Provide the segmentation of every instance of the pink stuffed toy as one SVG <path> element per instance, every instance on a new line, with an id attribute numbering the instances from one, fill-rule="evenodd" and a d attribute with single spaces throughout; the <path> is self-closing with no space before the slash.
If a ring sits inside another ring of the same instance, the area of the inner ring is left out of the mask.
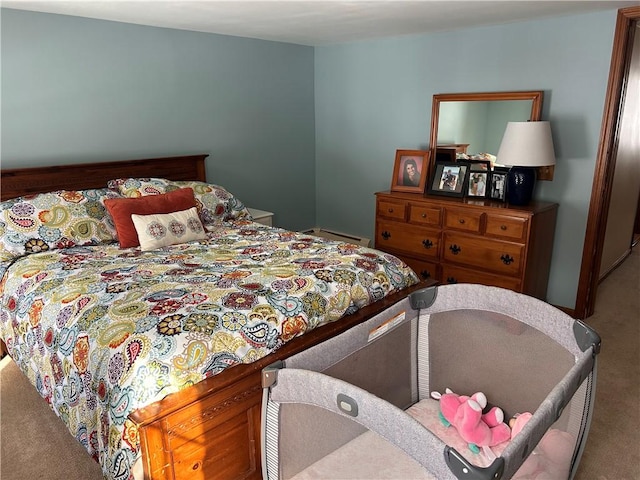
<path id="1" fill-rule="evenodd" d="M 574 439 L 569 433 L 556 429 L 550 429 L 544 435 L 536 447 L 513 477 L 514 479 L 523 478 L 530 480 L 540 480 L 552 478 L 568 478 L 569 476 L 574 445 Z M 533 415 L 527 412 L 515 416 L 509 422 L 512 429 L 512 439 L 516 436 Z"/>
<path id="2" fill-rule="evenodd" d="M 480 452 L 478 447 L 488 447 L 496 445 L 510 439 L 511 433 L 509 426 L 504 423 L 504 413 L 499 407 L 493 407 L 485 414 L 481 413 L 487 404 L 486 396 L 480 392 L 475 393 L 471 397 L 457 394 L 446 388 L 446 393 L 439 396 L 434 395 L 435 398 L 439 398 L 440 416 L 445 426 L 453 425 L 464 440 L 469 444 L 469 448 L 476 453 Z"/>

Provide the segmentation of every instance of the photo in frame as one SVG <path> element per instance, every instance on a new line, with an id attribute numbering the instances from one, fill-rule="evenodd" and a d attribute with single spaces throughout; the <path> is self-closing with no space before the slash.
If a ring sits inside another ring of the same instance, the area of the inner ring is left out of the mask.
<path id="1" fill-rule="evenodd" d="M 430 167 L 430 151 L 422 150 L 397 150 L 396 154 L 393 174 L 391 186 L 391 191 L 415 193 L 424 193 L 427 179 L 427 175 Z"/>
<path id="2" fill-rule="evenodd" d="M 507 176 L 509 169 L 504 167 L 495 167 L 493 171 L 491 172 L 490 181 L 488 189 L 488 197 L 493 200 L 504 202 L 506 200 L 506 196 Z"/>
<path id="3" fill-rule="evenodd" d="M 468 162 L 436 161 L 433 171 L 433 175 L 431 179 L 428 191 L 429 194 L 446 195 L 460 197 L 464 196 L 466 192 L 466 188 L 470 166 Z"/>
<path id="4" fill-rule="evenodd" d="M 490 173 L 490 171 L 472 171 L 473 165 L 470 168 L 468 185 L 467 192 L 467 196 L 477 198 L 484 198 L 487 196 L 488 184 Z"/>

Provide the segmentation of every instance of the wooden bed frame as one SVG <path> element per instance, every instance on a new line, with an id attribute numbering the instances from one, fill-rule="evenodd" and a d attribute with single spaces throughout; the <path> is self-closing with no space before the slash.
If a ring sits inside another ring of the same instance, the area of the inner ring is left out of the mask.
<path id="1" fill-rule="evenodd" d="M 138 426 L 145 479 L 150 480 L 204 480 L 261 479 L 261 403 L 262 399 L 261 370 L 274 361 L 288 357 L 334 336 L 362 322 L 401 299 L 411 292 L 435 284 L 429 281 L 411 287 L 361 309 L 354 314 L 322 327 L 290 341 L 277 351 L 254 363 L 234 366 L 214 376 L 132 413 L 129 418 Z M 205 161 L 207 154 L 187 156 L 1 170 L 1 200 L 29 194 L 65 189 L 69 190 L 106 187 L 107 180 L 124 177 L 158 177 L 176 180 L 206 180 Z"/>

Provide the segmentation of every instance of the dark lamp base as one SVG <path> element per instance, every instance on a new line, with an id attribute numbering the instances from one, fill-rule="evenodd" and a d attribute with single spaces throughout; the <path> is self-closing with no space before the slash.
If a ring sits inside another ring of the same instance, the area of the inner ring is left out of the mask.
<path id="1" fill-rule="evenodd" d="M 523 167 L 513 166 L 509 171 L 507 175 L 507 193 L 506 191 L 507 201 L 512 205 L 528 205 L 531 200 L 536 180 L 536 173 L 535 168 L 529 167 Z"/>

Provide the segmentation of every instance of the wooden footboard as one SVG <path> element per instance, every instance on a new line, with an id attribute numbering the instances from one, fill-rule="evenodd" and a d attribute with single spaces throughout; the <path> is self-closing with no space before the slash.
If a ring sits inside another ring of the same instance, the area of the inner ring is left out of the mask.
<path id="1" fill-rule="evenodd" d="M 261 369 L 277 360 L 283 359 L 339 334 L 371 317 L 400 300 L 413 291 L 433 285 L 434 281 L 428 281 L 403 290 L 364 308 L 352 315 L 317 329 L 293 340 L 276 352 L 252 364 L 235 366 L 217 375 L 133 413 L 130 417 L 138 427 L 144 464 L 145 480 L 164 480 L 175 479 L 206 480 L 261 479 L 261 404 L 262 398 Z"/>
<path id="2" fill-rule="evenodd" d="M 166 399 L 159 403 L 175 402 L 177 408 L 169 413 L 163 412 L 159 415 L 151 412 L 152 421 L 143 418 L 150 408 L 134 412 L 131 417 L 139 425 L 145 479 L 192 479 L 232 479 L 261 478 L 260 461 L 260 439 L 261 375 L 259 371 L 254 371 L 237 379 L 225 387 L 211 391 L 192 399 L 189 390 L 178 393 L 174 398 Z M 228 371 L 235 374 L 234 367 Z"/>

